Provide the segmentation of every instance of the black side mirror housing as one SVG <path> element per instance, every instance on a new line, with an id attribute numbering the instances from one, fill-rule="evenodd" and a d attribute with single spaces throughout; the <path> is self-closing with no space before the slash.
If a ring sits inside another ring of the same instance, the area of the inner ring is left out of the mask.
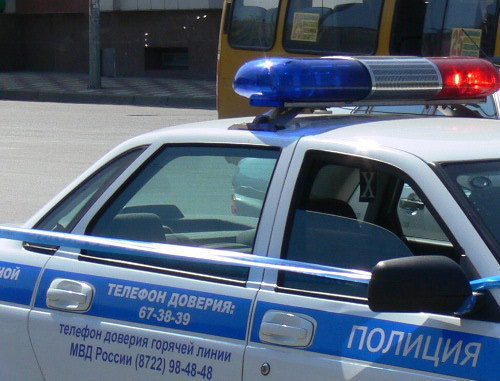
<path id="1" fill-rule="evenodd" d="M 436 255 L 434 256 L 418 256 L 392 259 L 379 262 L 373 269 L 368 291 L 368 299 L 370 310 L 377 312 L 422 312 L 450 314 L 458 311 L 463 304 L 473 293 L 469 282 L 460 266 L 448 257 Z"/>

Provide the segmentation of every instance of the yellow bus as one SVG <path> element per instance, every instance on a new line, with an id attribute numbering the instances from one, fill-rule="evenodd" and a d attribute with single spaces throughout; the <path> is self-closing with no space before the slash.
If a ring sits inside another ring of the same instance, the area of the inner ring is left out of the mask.
<path id="1" fill-rule="evenodd" d="M 232 81 L 237 70 L 244 62 L 255 58 L 269 56 L 314 56 L 337 55 L 363 56 L 370 55 L 413 55 L 434 56 L 467 55 L 493 58 L 500 55 L 500 31 L 498 27 L 500 0 L 225 0 L 221 25 L 218 58 L 217 94 L 219 118 L 255 114 L 256 110 L 250 110 L 246 100 L 232 91 Z"/>

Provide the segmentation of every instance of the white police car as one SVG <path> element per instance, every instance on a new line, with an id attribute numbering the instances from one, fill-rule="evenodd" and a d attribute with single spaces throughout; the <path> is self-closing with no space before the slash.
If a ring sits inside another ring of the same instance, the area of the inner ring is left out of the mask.
<path id="1" fill-rule="evenodd" d="M 298 115 L 301 109 L 334 104 L 451 103 L 484 97 L 500 88 L 500 78 L 493 65 L 478 59 L 369 58 L 277 59 L 251 61 L 241 69 L 235 81 L 235 90 L 250 97 L 252 104 L 275 106 L 271 113 L 252 119 L 222 120 L 162 130 L 126 141 L 99 161 L 22 227 L 0 227 L 0 258 L 0 373 L 3 379 L 41 379 L 308 380 L 497 379 L 500 372 L 500 217 L 500 122 L 482 119 L 359 115 Z M 236 187 L 255 200 L 252 213 L 239 213 L 234 202 Z M 420 224 L 415 222 L 423 208 L 429 212 Z M 252 163 L 263 170 L 241 169 Z"/>

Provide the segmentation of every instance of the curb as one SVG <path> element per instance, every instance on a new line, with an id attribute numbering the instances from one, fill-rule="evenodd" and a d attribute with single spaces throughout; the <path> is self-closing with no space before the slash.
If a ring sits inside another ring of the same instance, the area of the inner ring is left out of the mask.
<path id="1" fill-rule="evenodd" d="M 71 103 L 104 104 L 127 105 L 159 107 L 191 108 L 196 109 L 216 109 L 216 101 L 215 97 L 193 97 L 181 96 L 177 97 L 165 96 L 129 95 L 103 94 L 65 93 L 42 91 L 8 90 L 0 90 L 0 99 L 4 100 L 25 101 Z"/>

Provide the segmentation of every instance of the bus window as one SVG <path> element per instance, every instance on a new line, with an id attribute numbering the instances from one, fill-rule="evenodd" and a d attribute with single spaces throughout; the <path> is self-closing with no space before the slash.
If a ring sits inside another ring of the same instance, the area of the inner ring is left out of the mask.
<path id="1" fill-rule="evenodd" d="M 391 55 L 421 55 L 422 34 L 426 11 L 429 0 L 398 0 L 394 13 L 392 30 L 390 48 Z"/>
<path id="2" fill-rule="evenodd" d="M 423 30 L 422 53 L 425 56 L 475 56 L 490 57 L 494 56 L 495 42 L 500 1 L 496 0 L 430 0 L 427 8 Z"/>
<path id="3" fill-rule="evenodd" d="M 383 0 L 289 0 L 289 4 L 284 29 L 283 45 L 285 50 L 292 52 L 307 52 L 319 54 L 372 54 L 376 52 Z"/>
<path id="4" fill-rule="evenodd" d="M 229 26 L 229 44 L 234 48 L 239 48 L 261 50 L 266 50 L 271 48 L 274 44 L 279 0 L 233 0 L 233 5 L 231 19 Z"/>

